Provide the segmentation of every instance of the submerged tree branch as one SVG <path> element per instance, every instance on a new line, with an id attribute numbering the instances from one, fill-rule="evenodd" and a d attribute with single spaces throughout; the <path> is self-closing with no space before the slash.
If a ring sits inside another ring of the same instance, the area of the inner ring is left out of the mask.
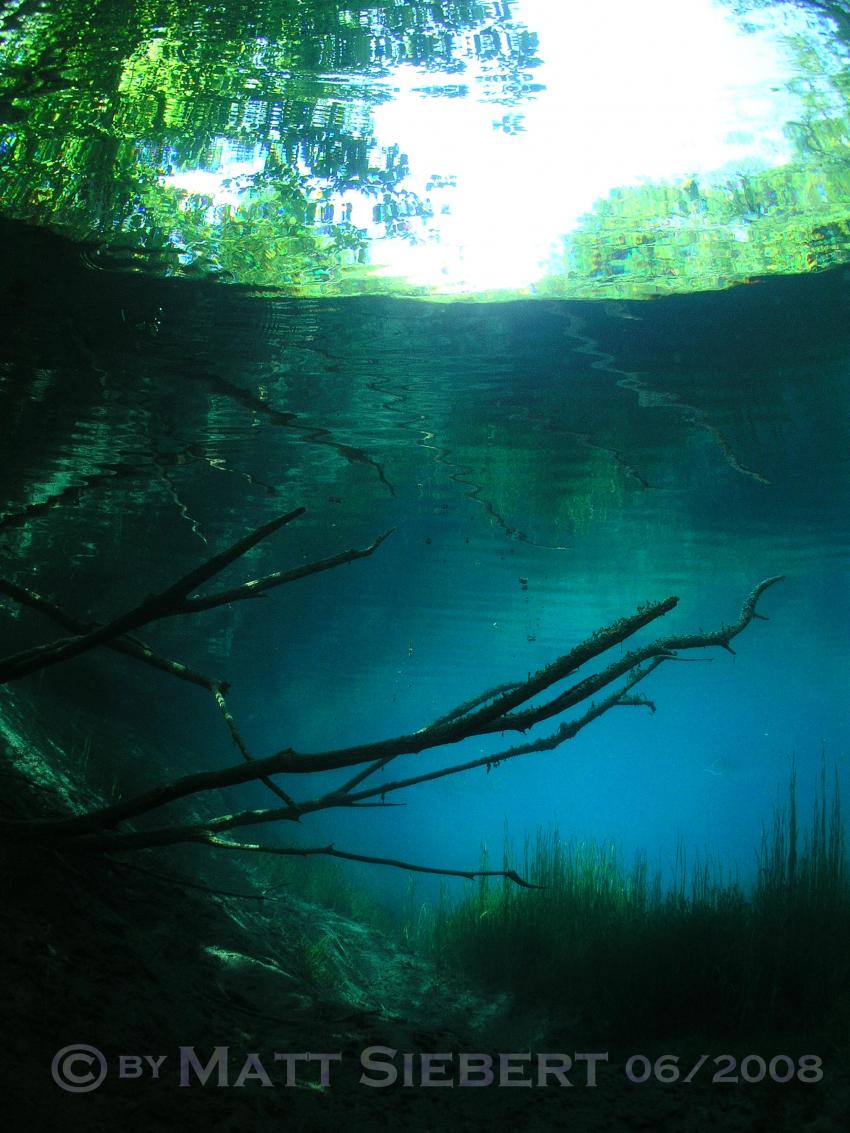
<path id="1" fill-rule="evenodd" d="M 492 871 L 486 870 L 457 870 L 426 866 L 410 863 L 395 859 L 357 854 L 338 850 L 331 844 L 327 846 L 315 848 L 267 846 L 242 843 L 235 843 L 225 839 L 212 836 L 194 839 L 203 844 L 236 851 L 286 856 L 330 856 L 342 859 L 397 868 L 409 872 L 417 872 L 445 876 L 461 877 L 472 880 L 478 877 L 503 877 L 522 887 L 530 889 L 539 889 L 544 887 L 528 882 L 513 870 Z"/>
<path id="2" fill-rule="evenodd" d="M 215 701 L 226 724 L 234 742 L 246 762 L 252 762 L 253 758 L 246 745 L 227 706 L 223 692 L 219 687 L 212 690 Z M 276 796 L 289 806 L 295 806 L 294 800 L 278 785 L 266 776 L 261 776 L 260 781 Z"/>
<path id="3" fill-rule="evenodd" d="M 329 557 L 300 566 L 284 572 L 276 572 L 260 579 L 251 581 L 230 590 L 206 597 L 196 597 L 188 599 L 182 603 L 181 613 L 196 613 L 231 603 L 236 601 L 260 597 L 265 591 L 344 564 L 356 559 L 370 556 L 396 530 L 392 527 L 378 537 L 368 547 L 360 549 L 353 548 Z"/>
<path id="4" fill-rule="evenodd" d="M 0 660 L 0 684 L 23 677 L 33 672 L 69 659 L 114 640 L 156 620 L 185 612 L 185 605 L 189 594 L 276 530 L 304 514 L 305 509 L 301 507 L 274 519 L 263 525 L 219 554 L 212 557 L 162 591 L 146 598 L 140 604 L 108 623 L 99 626 L 84 634 L 46 644 Z"/>
<path id="5" fill-rule="evenodd" d="M 0 578 L 0 591 L 21 604 L 36 610 L 73 633 L 74 637 L 21 653 L 0 661 L 0 684 L 83 652 L 100 644 L 204 689 L 212 695 L 236 746 L 247 763 L 253 759 L 224 700 L 229 683 L 202 675 L 181 663 L 160 656 L 148 646 L 120 628 L 121 618 L 107 626 L 81 622 L 31 589 Z M 278 572 L 211 596 L 186 598 L 181 596 L 222 569 L 272 532 L 304 513 L 305 508 L 299 508 L 264 525 L 222 553 L 214 557 L 160 594 L 147 599 L 135 611 L 147 610 L 146 616 L 132 627 L 178 613 L 195 613 L 245 599 L 262 596 L 265 591 L 370 555 L 389 537 L 393 529 L 386 531 L 365 548 L 355 548 L 282 572 Z M 288 805 L 295 805 L 288 794 L 266 776 L 259 776 L 265 786 Z M 132 611 L 125 619 L 134 620 Z"/>
<path id="6" fill-rule="evenodd" d="M 761 582 L 748 596 L 743 605 L 740 617 L 734 624 L 722 626 L 716 631 L 662 638 L 630 652 L 606 668 L 571 687 L 544 706 L 510 714 L 487 725 L 485 731 L 498 732 L 510 729 L 523 731 L 542 720 L 561 713 L 585 700 L 637 666 L 653 658 L 678 659 L 678 652 L 700 648 L 721 647 L 734 654 L 729 642 L 746 628 L 755 616 L 755 606 L 762 593 L 785 576 L 775 576 Z"/>
<path id="7" fill-rule="evenodd" d="M 126 655 L 177 678 L 199 686 L 211 694 L 236 746 L 247 762 L 252 759 L 226 704 L 225 695 L 229 688 L 228 683 L 196 672 L 182 663 L 162 657 L 141 641 L 128 635 L 116 638 L 106 643 L 106 647 Z M 5 593 L 20 603 L 32 608 L 77 634 L 85 634 L 97 627 L 82 622 L 30 589 L 20 586 L 0 578 L 0 593 Z M 278 786 L 266 777 L 261 780 L 280 800 L 292 804 L 292 799 Z"/>
<path id="8" fill-rule="evenodd" d="M 222 832 L 234 828 L 297 820 L 305 815 L 323 810 L 363 806 L 394 792 L 481 767 L 489 770 L 512 758 L 557 748 L 615 706 L 643 706 L 655 711 L 654 703 L 630 691 L 666 660 L 679 660 L 680 651 L 728 645 L 757 615 L 756 604 L 766 589 L 780 580 L 779 576 L 762 581 L 746 598 L 738 621 L 714 631 L 660 638 L 623 656 L 547 702 L 515 710 L 674 607 L 677 599 L 652 604 L 600 631 L 525 681 L 509 684 L 470 700 L 420 731 L 393 739 L 315 755 L 300 755 L 290 749 L 233 767 L 186 776 L 100 810 L 69 818 L 28 822 L 0 821 L 0 837 L 56 840 L 76 850 L 94 852 L 130 850 L 186 842 L 200 842 L 269 853 L 286 852 L 278 848 L 256 847 L 215 839 Z M 283 773 L 317 773 L 355 766 L 362 768 L 343 785 L 311 800 L 297 803 L 286 796 L 282 807 L 241 811 L 195 822 L 142 830 L 118 830 L 120 823 L 157 810 L 171 802 L 211 790 L 230 787 Z M 355 791 L 355 787 L 402 754 L 411 754 L 499 731 L 525 731 L 531 726 L 586 701 L 591 701 L 580 717 L 562 723 L 552 734 L 485 756 Z M 622 683 L 595 702 L 589 697 L 606 689 L 623 677 Z M 381 859 L 381 864 L 399 864 L 392 860 Z"/>
<path id="9" fill-rule="evenodd" d="M 268 590 L 373 554 L 395 529 L 389 529 L 365 548 L 355 548 L 285 571 L 277 572 L 212 595 L 188 597 L 189 593 L 230 564 L 279 528 L 304 514 L 305 508 L 299 508 L 262 526 L 218 555 L 214 556 L 160 593 L 150 596 L 133 609 L 106 624 L 87 625 L 75 619 L 34 592 L 0 578 L 0 591 L 20 602 L 38 610 L 74 633 L 73 637 L 63 639 L 10 656 L 0 661 L 0 684 L 9 682 L 102 645 L 110 647 L 172 674 L 208 689 L 226 687 L 224 682 L 214 682 L 175 662 L 159 657 L 148 647 L 129 636 L 129 632 L 154 621 L 180 614 L 193 614 L 239 601 L 260 597 Z"/>
<path id="10" fill-rule="evenodd" d="M 175 677 L 196 685 L 210 692 L 219 689 L 226 692 L 229 686 L 227 682 L 200 674 L 184 664 L 161 656 L 143 642 L 128 635 L 119 637 L 105 643 L 107 648 L 123 654 Z M 31 589 L 0 578 L 0 591 L 19 603 L 37 611 L 75 635 L 82 636 L 99 627 L 100 623 L 86 623 L 74 617 L 61 608 Z"/>
<path id="11" fill-rule="evenodd" d="M 448 713 L 449 723 L 431 725 L 411 734 L 330 752 L 304 755 L 287 748 L 269 757 L 219 770 L 190 774 L 135 797 L 88 814 L 64 820 L 61 828 L 53 827 L 58 834 L 109 828 L 182 798 L 207 791 L 227 788 L 275 774 L 287 773 L 302 774 L 336 770 L 372 763 L 385 765 L 399 755 L 417 753 L 435 747 L 442 747 L 485 732 L 495 717 L 503 722 L 503 730 L 514 729 L 505 712 L 545 690 L 584 663 L 617 644 L 675 606 L 679 599 L 671 598 L 665 601 L 648 605 L 630 618 L 623 618 L 595 634 L 565 655 L 476 712 L 455 719 L 456 713 Z M 295 819 L 305 812 L 303 806 L 280 817 Z M 536 710 L 542 717 L 545 705 Z"/>

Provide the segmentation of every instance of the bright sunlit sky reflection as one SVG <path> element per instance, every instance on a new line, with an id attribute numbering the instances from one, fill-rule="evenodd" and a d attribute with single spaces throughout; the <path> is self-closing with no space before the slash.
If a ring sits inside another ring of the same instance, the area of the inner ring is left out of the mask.
<path id="1" fill-rule="evenodd" d="M 542 0 L 518 0 L 511 8 L 513 19 L 538 35 L 540 65 L 533 69 L 533 82 L 544 88 L 513 106 L 486 100 L 480 65 L 471 60 L 464 74 L 446 77 L 454 86 L 461 80 L 470 92 L 462 98 L 433 92 L 439 76 L 405 64 L 380 81 L 393 91 L 394 98 L 373 110 L 377 147 L 396 146 L 408 156 L 410 173 L 399 186 L 430 202 L 431 218 L 410 217 L 404 236 L 388 235 L 373 215 L 376 198 L 350 189 L 334 198 L 338 215 L 349 206 L 351 221 L 370 236 L 370 262 L 377 272 L 446 294 L 527 288 L 548 272 L 561 237 L 614 188 L 649 183 L 681 184 L 690 178 L 731 177 L 787 163 L 793 155 L 784 127 L 802 116 L 802 102 L 790 85 L 799 75 L 788 40 L 802 35 L 828 68 L 832 48 L 828 24 L 788 3 L 750 15 L 747 32 L 719 0 L 608 0 L 604 4 L 583 5 Z M 218 169 L 178 172 L 166 182 L 211 197 L 214 205 L 238 203 L 249 190 L 233 179 L 260 170 L 264 154 L 236 163 L 224 148 Z M 506 114 L 517 117 L 520 130 L 507 133 L 500 124 Z"/>

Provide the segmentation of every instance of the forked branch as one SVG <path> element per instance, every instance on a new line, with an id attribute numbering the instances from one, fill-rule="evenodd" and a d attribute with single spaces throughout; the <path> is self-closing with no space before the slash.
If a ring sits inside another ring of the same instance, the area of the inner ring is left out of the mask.
<path id="1" fill-rule="evenodd" d="M 259 597 L 269 590 L 372 554 L 392 532 L 388 530 L 365 548 L 355 548 L 286 571 L 277 572 L 207 597 L 186 597 L 189 593 L 275 531 L 304 513 L 305 508 L 298 508 L 265 524 L 223 552 L 211 558 L 158 595 L 151 596 L 133 610 L 106 626 L 82 622 L 33 590 L 5 579 L 0 579 L 0 593 L 42 614 L 74 635 L 38 648 L 19 653 L 0 661 L 0 684 L 14 680 L 102 645 L 182 680 L 203 688 L 211 694 L 237 748 L 248 763 L 253 759 L 224 700 L 230 684 L 197 672 L 184 664 L 161 656 L 128 631 L 153 621 L 177 614 L 192 614 L 234 602 Z M 262 783 L 287 805 L 295 805 L 288 794 L 266 776 L 260 776 Z"/>
<path id="2" fill-rule="evenodd" d="M 72 629 L 74 635 L 0 659 L 0 684 L 4 684 L 104 645 L 111 647 L 187 680 L 209 687 L 209 681 L 197 674 L 190 674 L 186 668 L 157 657 L 146 647 L 128 636 L 134 631 L 152 622 L 176 615 L 196 613 L 239 601 L 258 598 L 268 590 L 372 554 L 392 532 L 387 531 L 366 548 L 354 549 L 283 572 L 278 572 L 208 596 L 196 596 L 193 592 L 274 532 L 304 514 L 305 508 L 299 507 L 264 524 L 222 552 L 212 557 L 157 594 L 150 595 L 135 607 L 106 624 L 85 626 L 34 593 L 5 580 L 0 580 L 0 590 L 20 602 L 37 609 L 66 628 Z"/>
<path id="3" fill-rule="evenodd" d="M 554 686 L 675 607 L 676 597 L 648 605 L 600 630 L 527 680 L 503 685 L 468 700 L 419 731 L 395 738 L 306 756 L 287 748 L 269 756 L 215 771 L 200 772 L 168 782 L 142 794 L 98 810 L 65 819 L 0 823 L 0 837 L 49 840 L 80 851 L 112 852 L 191 842 L 256 853 L 304 855 L 320 853 L 414 870 L 470 877 L 477 873 L 416 866 L 393 859 L 375 859 L 325 847 L 310 850 L 230 841 L 219 836 L 233 828 L 300 820 L 304 815 L 332 809 L 359 807 L 423 783 L 485 767 L 488 771 L 507 760 L 559 747 L 612 708 L 643 706 L 655 711 L 655 703 L 630 691 L 666 660 L 679 660 L 682 652 L 711 647 L 725 647 L 759 615 L 756 608 L 761 595 L 782 576 L 765 579 L 746 597 L 738 620 L 714 631 L 662 637 L 635 649 L 548 699 L 532 701 L 553 690 Z M 120 829 L 121 824 L 187 797 L 267 778 L 272 775 L 320 773 L 358 767 L 356 775 L 313 799 L 297 802 L 286 796 L 282 807 L 248 810 L 216 816 L 200 822 L 176 824 L 147 830 Z M 398 757 L 443 747 L 473 737 L 508 731 L 522 731 L 580 704 L 587 704 L 582 715 L 562 722 L 553 733 L 481 757 L 354 790 Z"/>

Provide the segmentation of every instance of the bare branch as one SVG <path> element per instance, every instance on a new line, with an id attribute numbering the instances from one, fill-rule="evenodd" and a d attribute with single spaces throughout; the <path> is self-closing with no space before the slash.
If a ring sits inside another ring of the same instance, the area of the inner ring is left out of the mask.
<path id="1" fill-rule="evenodd" d="M 738 622 L 715 631 L 669 637 L 656 640 L 626 654 L 603 670 L 582 680 L 546 704 L 515 713 L 493 721 L 484 730 L 491 732 L 510 730 L 526 730 L 534 724 L 565 711 L 593 695 L 635 667 L 655 658 L 676 656 L 680 651 L 718 646 L 732 652 L 728 642 L 744 630 L 753 619 L 757 600 L 767 588 L 782 580 L 784 576 L 774 576 L 758 584 L 745 600 Z"/>
<path id="2" fill-rule="evenodd" d="M 245 583 L 238 587 L 211 596 L 187 598 L 181 605 L 180 613 L 194 613 L 210 609 L 236 601 L 260 597 L 265 591 L 338 566 L 357 559 L 370 556 L 396 529 L 390 528 L 365 549 L 350 549 L 330 557 L 297 567 L 285 572 L 276 572 L 263 578 Z"/>
<path id="3" fill-rule="evenodd" d="M 397 757 L 392 755 L 376 761 L 360 771 L 343 785 L 332 793 L 341 796 L 348 794 L 356 786 L 373 774 L 383 769 L 390 762 Z"/>
<path id="4" fill-rule="evenodd" d="M 337 850 L 331 845 L 315 848 L 264 846 L 254 844 L 238 843 L 210 836 L 195 839 L 204 844 L 235 851 L 287 856 L 330 856 L 346 860 L 393 867 L 407 871 L 466 878 L 472 880 L 478 877 L 503 877 L 522 887 L 530 889 L 539 889 L 545 887 L 529 883 L 513 870 L 495 871 L 481 871 L 455 870 L 423 866 L 394 859 L 363 855 Z"/>
<path id="5" fill-rule="evenodd" d="M 188 594 L 244 554 L 256 544 L 281 527 L 304 514 L 305 508 L 298 508 L 266 523 L 219 554 L 212 557 L 164 590 L 143 600 L 139 605 L 110 622 L 84 634 L 61 640 L 0 660 L 0 684 L 16 679 L 108 643 L 150 622 L 181 613 Z"/>
<path id="6" fill-rule="evenodd" d="M 675 605 L 676 598 L 652 605 L 598 633 L 563 657 L 477 711 L 459 718 L 451 713 L 449 724 L 435 725 L 408 736 L 306 757 L 287 749 L 270 757 L 218 771 L 201 772 L 167 783 L 144 794 L 91 813 L 70 818 L 29 822 L 0 821 L 0 835 L 12 838 L 68 839 L 68 847 L 84 851 L 112 851 L 208 840 L 227 829 L 284 821 L 298 821 L 303 815 L 333 808 L 360 806 L 400 790 L 484 766 L 489 770 L 507 760 L 560 746 L 614 706 L 656 707 L 650 700 L 628 694 L 632 688 L 666 660 L 679 660 L 678 651 L 728 644 L 753 618 L 758 597 L 780 578 L 776 577 L 760 583 L 747 598 L 738 621 L 716 631 L 659 639 L 626 655 L 548 702 L 521 712 L 506 712 L 504 708 L 518 706 L 589 659 L 606 650 Z M 341 787 L 317 798 L 272 809 L 252 809 L 199 822 L 141 831 L 115 831 L 120 822 L 153 811 L 172 801 L 209 790 L 219 789 L 285 772 L 321 772 L 366 763 L 370 764 Z M 520 730 L 588 699 L 623 675 L 626 680 L 572 721 L 565 721 L 550 735 L 463 763 L 355 791 L 354 787 L 398 756 L 501 730 Z"/>
<path id="7" fill-rule="evenodd" d="M 658 618 L 669 612 L 678 604 L 678 598 L 673 596 L 663 601 L 646 604 L 630 617 L 620 619 L 595 633 L 568 653 L 501 695 L 472 715 L 464 715 L 445 727 L 452 737 L 439 743 L 456 742 L 455 738 L 464 738 L 493 731 L 524 730 L 529 724 L 514 726 L 509 712 L 576 671 L 591 660 L 619 644 Z M 544 718 L 543 709 L 529 709 L 529 718 L 539 712 L 538 720 Z M 451 720 L 462 710 L 462 706 L 448 714 Z M 661 651 L 660 643 L 653 653 Z"/>
<path id="8" fill-rule="evenodd" d="M 284 821 L 298 821 L 303 815 L 336 808 L 351 808 L 378 797 L 383 805 L 386 794 L 482 767 L 489 770 L 510 759 L 558 747 L 611 708 L 617 706 L 627 692 L 665 660 L 660 658 L 644 668 L 633 672 L 626 683 L 597 704 L 592 704 L 581 718 L 563 724 L 549 736 L 493 754 L 448 767 L 376 786 L 357 793 L 344 795 L 334 792 L 289 808 L 254 809 L 217 817 L 203 822 L 148 831 L 106 831 L 103 824 L 85 823 L 91 816 L 41 823 L 39 829 L 40 833 L 58 835 L 77 834 L 72 843 L 73 848 L 88 851 L 135 849 L 202 840 L 215 833 L 234 828 Z M 21 836 L 32 836 L 34 823 L 17 824 Z M 14 834 L 13 823 L 0 823 L 0 833 Z"/>
<path id="9" fill-rule="evenodd" d="M 578 719 L 564 723 L 553 733 L 543 738 L 510 748 L 498 753 L 420 775 L 389 783 L 349 796 L 351 801 L 357 801 L 378 795 L 382 797 L 387 794 L 426 782 L 482 767 L 492 768 L 508 760 L 521 756 L 554 749 L 575 736 L 589 724 L 603 715 L 613 707 L 630 701 L 624 696 L 629 690 L 646 677 L 667 658 L 660 658 L 640 670 L 636 670 L 624 685 L 597 704 L 591 704 L 587 711 Z"/>
<path id="10" fill-rule="evenodd" d="M 215 701 L 229 730 L 233 740 L 246 762 L 252 762 L 253 758 L 239 732 L 226 703 L 223 692 L 220 688 L 212 690 Z M 282 801 L 289 806 L 295 806 L 294 800 L 279 786 L 266 776 L 261 776 L 260 781 L 274 794 Z"/>
<path id="11" fill-rule="evenodd" d="M 67 628 L 77 627 L 74 636 L 21 652 L 0 661 L 0 684 L 14 680 L 87 651 L 99 645 L 107 645 L 156 667 L 214 691 L 209 680 L 176 663 L 157 656 L 147 647 L 127 636 L 129 632 L 151 622 L 175 615 L 196 613 L 238 601 L 259 597 L 267 590 L 372 554 L 395 529 L 389 529 L 366 548 L 353 548 L 330 557 L 283 572 L 278 572 L 214 595 L 188 597 L 189 592 L 224 568 L 278 528 L 303 514 L 306 509 L 300 508 L 264 525 L 220 554 L 209 560 L 160 593 L 150 596 L 132 610 L 105 625 L 84 626 L 34 593 L 7 581 L 0 580 L 0 590 L 48 615 Z M 222 687 L 221 682 L 215 682 L 215 687 Z"/>
<path id="12" fill-rule="evenodd" d="M 148 646 L 134 637 L 123 636 L 106 643 L 106 647 L 129 656 L 152 667 L 203 688 L 212 695 L 236 746 L 247 762 L 253 758 L 247 748 L 227 707 L 225 695 L 229 687 L 227 683 L 196 672 L 185 665 L 158 655 Z M 58 623 L 78 634 L 84 634 L 97 627 L 79 621 L 32 590 L 17 585 L 6 580 L 0 579 L 0 592 L 5 593 L 19 602 L 36 610 Z M 265 776 L 261 781 L 280 799 L 289 804 L 293 803 L 292 799 L 278 786 Z"/>
<path id="13" fill-rule="evenodd" d="M 488 731 L 525 730 L 533 721 L 530 717 L 544 718 L 544 707 L 533 709 L 525 723 L 516 725 L 504 712 L 532 697 L 602 652 L 610 648 L 674 607 L 678 599 L 670 598 L 665 601 L 648 605 L 630 618 L 624 618 L 601 630 L 563 656 L 474 714 L 456 720 L 453 712 L 449 724 L 430 726 L 412 734 L 325 753 L 302 755 L 289 748 L 268 757 L 220 770 L 195 773 L 163 785 L 143 794 L 91 813 L 62 821 L 62 831 L 54 825 L 56 833 L 107 828 L 193 794 L 230 787 L 275 774 L 290 773 L 302 774 L 329 771 L 369 763 L 384 765 L 397 756 L 444 746 Z M 297 820 L 303 808 L 280 815 L 287 820 Z M 497 722 L 490 728 L 494 715 Z"/>
<path id="14" fill-rule="evenodd" d="M 433 722 L 432 726 L 441 726 L 455 721 L 466 715 L 475 708 L 489 700 L 518 688 L 521 682 L 508 682 L 495 687 L 473 697 L 467 701 L 451 710 Z"/>
<path id="15" fill-rule="evenodd" d="M 227 692 L 228 683 L 196 672 L 182 663 L 162 657 L 144 643 L 129 635 L 116 638 L 105 643 L 106 647 L 131 657 L 152 667 L 212 692 L 217 689 Z M 75 618 L 64 610 L 29 588 L 18 585 L 8 580 L 0 578 L 0 592 L 37 611 L 76 635 L 84 635 L 99 627 L 100 623 L 87 623 Z"/>

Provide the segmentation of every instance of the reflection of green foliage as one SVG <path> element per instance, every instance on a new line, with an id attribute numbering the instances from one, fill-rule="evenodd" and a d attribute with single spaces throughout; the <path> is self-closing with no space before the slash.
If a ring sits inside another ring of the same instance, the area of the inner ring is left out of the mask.
<path id="1" fill-rule="evenodd" d="M 791 165 L 701 186 L 693 180 L 680 187 L 654 185 L 616 191 L 596 206 L 577 232 L 564 240 L 562 257 L 539 290 L 544 295 L 597 296 L 636 298 L 647 295 L 722 288 L 768 274 L 790 274 L 817 270 L 850 260 L 850 168 L 835 162 L 823 167 L 797 161 Z"/>
<path id="2" fill-rule="evenodd" d="M 700 182 L 694 178 L 680 185 L 658 184 L 616 189 L 585 218 L 579 230 L 564 240 L 561 258 L 552 264 L 549 277 L 539 290 L 544 295 L 632 297 L 725 287 L 770 274 L 795 274 L 823 269 L 850 261 L 850 166 L 846 160 L 850 138 L 850 67 L 830 72 L 810 43 L 797 37 L 790 42 L 799 78 L 789 85 L 801 97 L 804 111 L 800 121 L 787 124 L 784 132 L 796 151 L 795 160 L 779 168 L 729 175 L 716 174 Z"/>
<path id="3" fill-rule="evenodd" d="M 522 516 L 532 516 L 539 530 L 565 535 L 587 530 L 609 512 L 622 505 L 625 489 L 623 474 L 611 456 L 601 448 L 590 449 L 567 433 L 542 433 L 534 428 L 521 430 L 511 423 L 489 425 L 487 440 L 474 445 L 469 436 L 476 433 L 470 422 L 465 421 L 455 437 L 447 424 L 446 439 L 460 465 L 475 469 L 474 475 L 485 483 L 488 502 L 496 513 L 522 527 Z M 567 483 L 573 474 L 577 482 L 561 492 L 552 492 L 552 482 Z"/>
<path id="4" fill-rule="evenodd" d="M 521 67 L 532 61 L 533 39 L 514 28 L 499 35 L 510 15 L 493 19 L 488 5 L 477 3 L 409 3 L 363 7 L 336 0 L 265 0 L 227 4 L 226 10 L 195 0 L 74 0 L 29 13 L 26 3 L 0 40 L 0 209 L 9 215 L 148 256 L 147 265 L 171 271 L 220 269 L 242 282 L 313 291 L 336 290 L 341 270 L 357 265 L 364 240 L 339 207 L 329 204 L 330 192 L 353 187 L 376 198 L 376 217 L 394 236 L 405 233 L 399 217 L 428 214 L 409 192 L 395 203 L 396 186 L 408 169 L 398 150 L 380 151 L 374 143 L 370 108 L 391 95 L 374 80 L 402 61 L 449 74 L 462 69 L 467 58 L 477 57 L 491 80 L 489 95 L 509 101 L 523 86 Z M 242 204 L 218 209 L 160 182 L 171 170 L 215 168 L 223 142 L 265 160 Z"/>
<path id="5" fill-rule="evenodd" d="M 475 59 L 479 97 L 509 105 L 534 92 L 535 36 L 511 19 L 509 4 L 401 2 L 360 5 L 338 0 L 235 0 L 223 7 L 194 0 L 76 0 L 37 7 L 25 0 L 0 32 L 0 211 L 95 243 L 154 271 L 220 273 L 239 282 L 282 289 L 290 294 L 420 293 L 402 280 L 370 274 L 368 239 L 335 195 L 351 190 L 370 197 L 378 235 L 413 239 L 430 213 L 427 203 L 400 187 L 409 167 L 400 148 L 377 146 L 372 111 L 393 92 L 385 80 L 402 63 L 428 71 L 427 93 L 461 92 L 465 65 Z M 633 298 L 679 291 L 722 288 L 766 274 L 820 270 L 850 260 L 850 175 L 846 159 L 850 128 L 850 69 L 819 59 L 814 39 L 790 41 L 798 77 L 790 86 L 802 103 L 801 119 L 785 128 L 796 158 L 782 168 L 717 173 L 681 184 L 654 184 L 617 188 L 595 206 L 552 257 L 546 277 L 533 289 L 536 296 Z M 169 172 L 220 169 L 224 153 L 254 158 L 258 171 L 245 178 L 238 201 L 225 205 L 163 183 Z"/>
<path id="6" fill-rule="evenodd" d="M 160 230 L 169 234 L 171 250 L 181 256 L 185 262 L 206 273 L 220 273 L 241 283 L 280 287 L 294 293 L 302 289 L 311 290 L 316 283 L 336 279 L 346 258 L 356 261 L 361 242 L 356 230 L 339 224 L 329 236 L 323 237 L 304 217 L 309 214 L 309 203 L 296 187 L 278 185 L 237 210 L 226 207 L 217 211 L 214 220 L 210 222 L 211 205 L 206 199 L 159 186 L 146 189 L 140 196 L 144 209 L 155 217 Z"/>

